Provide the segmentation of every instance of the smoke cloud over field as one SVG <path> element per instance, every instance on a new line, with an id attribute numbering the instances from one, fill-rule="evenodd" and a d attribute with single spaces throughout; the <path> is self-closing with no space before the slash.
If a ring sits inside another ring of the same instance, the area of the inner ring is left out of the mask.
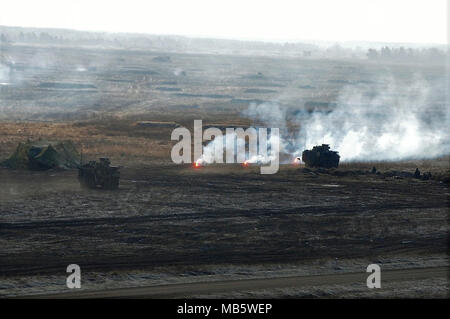
<path id="1" fill-rule="evenodd" d="M 278 136 L 271 135 L 269 130 L 268 138 L 265 142 L 267 147 L 264 149 L 255 147 L 253 155 L 246 147 L 247 142 L 245 136 L 241 136 L 233 131 L 232 133 L 228 132 L 224 135 L 215 138 L 204 147 L 203 148 L 203 152 L 200 158 L 196 160 L 196 165 L 204 165 L 214 163 L 222 163 L 224 155 L 226 156 L 226 162 L 233 162 L 252 164 L 266 164 L 277 159 L 278 155 L 275 150 L 279 148 L 274 146 L 278 141 Z M 255 129 L 255 140 L 261 148 L 262 144 L 258 137 L 258 133 Z M 230 153 L 232 157 L 230 160 Z"/>
<path id="2" fill-rule="evenodd" d="M 342 161 L 398 160 L 412 158 L 429 158 L 448 154 L 450 149 L 449 118 L 449 106 L 445 99 L 445 89 L 443 85 L 433 85 L 419 78 L 416 78 L 406 85 L 397 83 L 394 79 L 384 79 L 375 86 L 352 86 L 344 88 L 330 110 L 300 111 L 292 112 L 276 103 L 251 104 L 243 114 L 255 121 L 269 127 L 279 127 L 281 134 L 281 151 L 294 157 L 301 156 L 302 151 L 323 143 L 330 144 L 331 148 L 340 152 Z"/>

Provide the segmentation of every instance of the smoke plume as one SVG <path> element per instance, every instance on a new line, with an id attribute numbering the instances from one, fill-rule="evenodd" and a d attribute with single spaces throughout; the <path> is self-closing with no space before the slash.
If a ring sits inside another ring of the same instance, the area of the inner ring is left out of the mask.
<path id="1" fill-rule="evenodd" d="M 333 105 L 329 110 L 301 110 L 293 111 L 276 103 L 251 104 L 243 115 L 268 127 L 279 127 L 281 134 L 281 151 L 295 157 L 300 156 L 302 151 L 323 143 L 330 144 L 331 148 L 340 152 L 342 161 L 357 161 L 399 160 L 413 158 L 430 158 L 448 154 L 450 149 L 449 118 L 449 106 L 445 98 L 445 89 L 441 82 L 431 84 L 416 76 L 409 84 L 399 83 L 391 78 L 383 79 L 376 85 L 365 85 L 344 87 Z"/>
<path id="2" fill-rule="evenodd" d="M 196 160 L 196 165 L 204 166 L 204 165 L 222 161 L 224 155 L 231 154 L 235 154 L 235 158 L 233 162 L 238 159 L 237 155 L 240 149 L 246 150 L 246 139 L 233 132 L 215 138 L 205 146 L 203 148 L 203 152 L 200 158 Z M 266 152 L 263 150 L 259 150 L 258 154 L 251 155 L 246 151 L 244 163 L 251 164 L 266 164 L 276 159 L 279 156 L 273 150 L 272 146 L 276 143 L 275 138 L 277 137 L 270 135 L 270 131 L 268 136 Z M 218 157 L 222 160 L 217 161 Z"/>

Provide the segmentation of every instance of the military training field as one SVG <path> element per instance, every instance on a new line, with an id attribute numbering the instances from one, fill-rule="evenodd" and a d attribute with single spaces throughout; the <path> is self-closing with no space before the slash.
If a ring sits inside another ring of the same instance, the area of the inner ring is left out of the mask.
<path id="1" fill-rule="evenodd" d="M 3 64 L 7 73 L 0 86 L 0 162 L 9 158 L 20 143 L 31 141 L 71 141 L 84 162 L 106 157 L 121 170 L 119 190 L 88 189 L 80 186 L 77 169 L 28 170 L 0 167 L 0 297 L 42 296 L 83 297 L 246 297 L 341 298 L 345 297 L 386 298 L 404 297 L 439 298 L 449 296 L 448 257 L 450 156 L 446 153 L 428 156 L 426 149 L 421 155 L 395 159 L 388 156 L 396 149 L 386 149 L 386 158 L 343 159 L 337 169 L 317 169 L 294 163 L 294 157 L 283 153 L 279 173 L 261 176 L 258 165 L 214 164 L 196 168 L 191 164 L 174 164 L 170 156 L 172 147 L 171 132 L 178 125 L 192 130 L 194 120 L 201 119 L 204 125 L 229 127 L 267 124 L 267 118 L 248 115 L 249 105 L 279 105 L 288 121 L 287 130 L 305 123 L 289 121 L 316 112 L 325 115 L 333 111 L 344 90 L 351 91 L 363 86 L 376 89 L 391 80 L 410 89 L 411 80 L 419 74 L 422 82 L 437 83 L 443 79 L 442 65 L 378 62 L 347 58 L 338 59 L 210 52 L 171 52 L 124 48 L 11 43 L 1 53 L 12 61 Z M 75 292 L 66 287 L 66 266 L 78 263 L 82 272 L 82 287 Z M 379 264 L 382 272 L 382 289 L 367 289 L 368 264 Z M 437 95 L 427 113 L 445 115 L 449 103 Z M 448 133 L 448 127 L 442 126 L 432 131 Z M 421 178 L 413 176 L 417 167 Z"/>

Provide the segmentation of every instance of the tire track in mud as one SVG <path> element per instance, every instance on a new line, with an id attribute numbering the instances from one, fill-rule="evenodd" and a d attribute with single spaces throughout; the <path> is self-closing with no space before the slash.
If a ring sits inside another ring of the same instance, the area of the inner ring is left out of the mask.
<path id="1" fill-rule="evenodd" d="M 358 205 L 343 208 L 338 206 L 305 206 L 287 209 L 264 209 L 238 210 L 233 209 L 209 210 L 193 213 L 173 213 L 161 215 L 130 216 L 124 217 L 106 217 L 77 219 L 55 220 L 47 220 L 28 222 L 24 222 L 0 223 L 0 229 L 27 229 L 40 228 L 63 227 L 76 227 L 103 224 L 118 225 L 125 223 L 138 223 L 151 221 L 182 220 L 197 218 L 202 219 L 220 218 L 253 217 L 279 216 L 296 214 L 301 215 L 334 215 L 339 214 L 343 216 L 360 212 L 366 214 L 371 211 L 382 210 L 405 209 L 432 209 L 447 208 L 447 206 L 439 205 L 420 205 L 414 206 L 402 204 L 387 204 L 385 205 L 375 205 L 362 207 Z"/>

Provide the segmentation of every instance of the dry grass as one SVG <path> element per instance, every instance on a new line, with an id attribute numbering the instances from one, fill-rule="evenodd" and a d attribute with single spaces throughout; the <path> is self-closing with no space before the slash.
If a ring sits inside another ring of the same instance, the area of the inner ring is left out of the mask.
<path id="1" fill-rule="evenodd" d="M 0 123 L 0 160 L 7 159 L 15 149 L 18 143 L 29 140 L 72 140 L 80 151 L 82 150 L 84 159 L 94 159 L 100 157 L 108 157 L 122 165 L 136 165 L 167 162 L 170 160 L 170 149 L 175 142 L 169 141 L 172 128 L 144 127 L 137 126 L 134 120 L 111 117 L 103 120 L 80 122 L 54 123 L 44 122 L 40 123 L 34 122 L 26 122 L 18 123 L 4 122 Z M 374 166 L 378 171 L 405 170 L 413 172 L 417 167 L 422 171 L 448 175 L 450 167 L 450 156 L 446 156 L 436 159 L 408 160 L 392 162 L 387 161 L 355 162 L 341 162 L 339 169 L 360 170 L 371 170 Z M 285 160 L 291 161 L 290 157 Z"/>
<path id="2" fill-rule="evenodd" d="M 85 159 L 93 159 L 104 156 L 109 157 L 113 160 L 119 161 L 121 164 L 148 161 L 160 161 L 169 157 L 171 145 L 169 139 L 170 134 L 166 135 L 161 134 L 161 129 L 147 128 L 139 129 L 131 125 L 108 127 L 104 125 L 97 125 L 93 123 L 83 123 L 82 125 L 75 123 L 0 123 L 0 159 L 5 159 L 14 151 L 18 143 L 28 140 L 72 140 L 80 151 L 81 149 Z M 162 139 L 163 135 L 167 136 L 165 140 Z"/>

